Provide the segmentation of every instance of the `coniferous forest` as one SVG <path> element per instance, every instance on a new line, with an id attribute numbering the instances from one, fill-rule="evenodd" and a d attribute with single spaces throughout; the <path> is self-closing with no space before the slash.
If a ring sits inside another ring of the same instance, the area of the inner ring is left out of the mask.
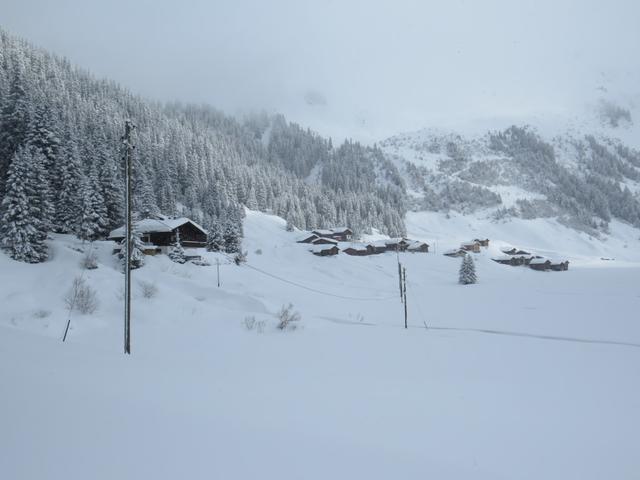
<path id="1" fill-rule="evenodd" d="M 336 146 L 328 139 L 286 121 L 282 116 L 256 115 L 238 120 L 207 106 L 156 103 L 134 95 L 113 82 L 100 79 L 60 58 L 0 30 L 0 244 L 14 259 L 36 263 L 48 258 L 45 240 L 50 232 L 73 233 L 86 240 L 101 239 L 123 222 L 123 170 L 121 138 L 127 118 L 136 124 L 133 173 L 134 209 L 138 218 L 158 214 L 188 216 L 212 231 L 240 234 L 244 206 L 281 216 L 300 229 L 345 225 L 360 233 L 376 228 L 391 235 L 404 234 L 405 186 L 398 172 L 379 149 L 348 141 Z"/>

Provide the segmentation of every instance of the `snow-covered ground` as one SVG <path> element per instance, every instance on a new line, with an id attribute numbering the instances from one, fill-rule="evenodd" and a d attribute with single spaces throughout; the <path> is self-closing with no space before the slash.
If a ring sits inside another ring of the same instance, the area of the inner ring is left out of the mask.
<path id="1" fill-rule="evenodd" d="M 254 479 L 400 478 L 483 479 L 635 479 L 640 471 L 637 449 L 640 420 L 640 244 L 637 231 L 615 223 L 609 240 L 592 239 L 547 220 L 494 223 L 423 213 L 408 214 L 409 236 L 436 243 L 437 254 L 400 254 L 407 269 L 409 328 L 403 329 L 403 309 L 399 299 L 396 256 L 390 253 L 369 257 L 314 257 L 279 218 L 249 211 L 246 221 L 244 248 L 249 252 L 247 265 L 238 267 L 220 255 L 221 288 L 216 287 L 216 254 L 206 254 L 213 266 L 177 265 L 164 256 L 147 257 L 147 264 L 135 274 L 131 357 L 122 355 L 122 275 L 110 253 L 113 244 L 98 241 L 100 268 L 83 274 L 97 290 L 101 306 L 91 317 L 74 313 L 67 343 L 60 342 L 68 316 L 63 299 L 74 277 L 82 273 L 78 240 L 62 235 L 52 240 L 53 260 L 41 265 L 19 264 L 0 254 L 0 464 L 3 479 Z M 499 265 L 489 259 L 508 244 L 572 260 L 568 272 L 537 272 L 524 268 Z M 439 253 L 475 236 L 492 238 L 490 249 L 474 256 L 480 284 L 465 287 L 456 283 L 459 261 Z M 302 317 L 298 330 L 288 332 L 277 331 L 274 313 L 290 301 Z M 138 281 L 155 282 L 159 290 L 155 298 L 143 298 Z M 243 323 L 248 315 L 265 322 L 264 331 L 248 330 Z"/>

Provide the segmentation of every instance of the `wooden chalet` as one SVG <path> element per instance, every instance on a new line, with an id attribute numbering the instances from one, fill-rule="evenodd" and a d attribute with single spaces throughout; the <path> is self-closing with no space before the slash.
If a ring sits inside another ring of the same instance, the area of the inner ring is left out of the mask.
<path id="1" fill-rule="evenodd" d="M 530 252 L 525 251 L 514 247 L 507 247 L 500 250 L 505 254 L 508 255 L 531 255 Z"/>
<path id="2" fill-rule="evenodd" d="M 339 249 L 336 244 L 330 245 L 324 245 L 314 245 L 310 250 L 314 255 L 319 256 L 331 256 L 339 254 Z"/>
<path id="3" fill-rule="evenodd" d="M 513 266 L 518 266 L 529 265 L 532 259 L 537 257 L 530 255 L 504 255 L 504 256 L 491 259 L 494 261 L 501 264 Z"/>
<path id="4" fill-rule="evenodd" d="M 345 254 L 353 256 L 366 256 L 374 254 L 374 246 L 370 245 L 352 245 L 342 250 Z"/>
<path id="5" fill-rule="evenodd" d="M 466 251 L 469 251 L 475 253 L 479 253 L 480 251 L 480 243 L 476 241 L 471 241 L 473 242 L 468 242 L 462 243 L 460 248 Z"/>
<path id="6" fill-rule="evenodd" d="M 408 239 L 402 238 L 392 238 L 384 241 L 387 251 L 397 251 L 401 252 L 405 252 L 410 243 Z"/>
<path id="7" fill-rule="evenodd" d="M 415 241 L 408 245 L 407 249 L 406 249 L 408 252 L 415 253 L 419 252 L 424 253 L 428 253 L 429 249 L 429 245 L 425 242 Z"/>
<path id="8" fill-rule="evenodd" d="M 490 240 L 488 238 L 484 239 L 479 239 L 477 238 L 473 241 L 479 243 L 480 246 L 483 247 L 487 248 L 489 245 Z"/>
<path id="9" fill-rule="evenodd" d="M 319 237 L 330 238 L 337 241 L 342 242 L 351 241 L 353 234 L 352 230 L 346 227 L 336 227 L 338 228 L 326 229 L 317 229 L 312 231 L 311 233 L 316 235 Z"/>
<path id="10" fill-rule="evenodd" d="M 368 246 L 370 246 L 372 250 L 372 254 L 379 254 L 383 253 L 387 251 L 387 245 L 385 241 L 381 240 L 377 241 L 375 241 L 368 244 Z"/>
<path id="11" fill-rule="evenodd" d="M 564 271 L 568 270 L 569 263 L 568 259 L 564 261 L 552 261 L 550 265 L 550 269 L 553 271 Z"/>
<path id="12" fill-rule="evenodd" d="M 353 231 L 347 227 L 338 227 L 332 229 L 332 238 L 339 241 L 344 242 L 351 241 L 353 237 Z"/>
<path id="13" fill-rule="evenodd" d="M 550 269 L 551 267 L 551 262 L 549 259 L 541 258 L 533 258 L 529 263 L 529 267 L 532 269 L 539 271 L 545 271 Z"/>
<path id="14" fill-rule="evenodd" d="M 176 218 L 161 217 L 155 218 L 148 218 L 134 222 L 134 229 L 140 234 L 142 242 L 148 247 L 144 251 L 148 254 L 154 254 L 168 251 L 169 247 L 176 242 L 176 233 L 179 232 L 181 245 L 185 248 L 202 248 L 206 246 L 207 236 L 207 231 L 195 222 L 186 217 Z M 120 243 L 125 238 L 125 228 L 124 226 L 112 231 L 107 238 Z"/>
<path id="15" fill-rule="evenodd" d="M 443 255 L 450 257 L 461 257 L 466 255 L 467 251 L 461 248 L 457 248 L 459 249 L 455 249 L 444 252 Z"/>
<path id="16" fill-rule="evenodd" d="M 296 242 L 299 243 L 311 243 L 315 240 L 319 238 L 319 236 L 313 233 L 312 233 L 303 237 Z"/>
<path id="17" fill-rule="evenodd" d="M 316 245 L 337 245 L 339 241 L 330 238 L 324 237 L 318 237 L 310 242 L 311 244 Z"/>

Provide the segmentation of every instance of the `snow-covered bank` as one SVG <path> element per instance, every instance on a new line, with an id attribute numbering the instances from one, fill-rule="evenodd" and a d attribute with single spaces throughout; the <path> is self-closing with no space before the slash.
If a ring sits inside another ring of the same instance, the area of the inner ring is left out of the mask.
<path id="1" fill-rule="evenodd" d="M 216 266 L 175 265 L 165 257 L 151 257 L 133 278 L 157 283 L 158 296 L 146 300 L 138 291 L 134 302 L 133 355 L 122 356 L 121 278 L 107 242 L 99 245 L 99 269 L 84 274 L 99 293 L 100 308 L 93 317 L 74 315 L 68 343 L 59 342 L 67 318 L 62 297 L 80 270 L 76 239 L 56 237 L 52 260 L 39 266 L 19 264 L 0 254 L 0 380 L 5 387 L 0 398 L 0 461 L 5 479 L 208 478 L 477 478 L 481 479 L 600 478 L 632 479 L 640 469 L 635 449 L 640 413 L 640 324 L 638 320 L 640 267 L 618 250 L 605 253 L 622 260 L 594 265 L 587 260 L 605 255 L 579 246 L 575 238 L 558 239 L 557 231 L 534 237 L 523 230 L 499 234 L 485 225 L 476 233 L 520 246 L 573 254 L 569 272 L 538 272 L 495 264 L 487 251 L 475 256 L 480 283 L 472 286 L 456 285 L 459 260 L 431 254 L 401 254 L 408 273 L 409 330 L 402 328 L 395 255 L 319 258 L 311 255 L 278 218 L 249 212 L 245 225 L 248 266 L 221 265 L 222 287 L 216 288 Z M 408 218 L 410 235 L 442 243 L 469 239 L 472 230 L 450 218 L 447 233 L 423 218 Z M 289 301 L 302 315 L 301 328 L 291 332 L 277 332 L 272 314 Z M 246 330 L 242 321 L 248 314 L 269 322 L 263 333 Z"/>

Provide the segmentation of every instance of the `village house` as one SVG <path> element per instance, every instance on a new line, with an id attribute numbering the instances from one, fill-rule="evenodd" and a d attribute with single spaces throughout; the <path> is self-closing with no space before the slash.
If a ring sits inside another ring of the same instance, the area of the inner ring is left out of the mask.
<path id="1" fill-rule="evenodd" d="M 428 253 L 429 249 L 429 245 L 427 243 L 418 241 L 415 241 L 408 245 L 407 250 L 408 252 L 415 253 L 417 252 Z"/>
<path id="2" fill-rule="evenodd" d="M 529 262 L 529 266 L 530 268 L 538 271 L 542 271 L 549 270 L 551 267 L 551 262 L 549 259 L 541 258 L 534 258 Z"/>
<path id="3" fill-rule="evenodd" d="M 483 247 L 487 248 L 489 246 L 489 242 L 490 240 L 488 238 L 484 239 L 479 239 L 477 238 L 472 241 L 479 243 L 480 246 Z"/>
<path id="4" fill-rule="evenodd" d="M 310 242 L 311 244 L 316 245 L 337 245 L 339 241 L 330 238 L 324 237 L 318 237 Z"/>
<path id="5" fill-rule="evenodd" d="M 444 252 L 443 255 L 450 257 L 461 257 L 466 255 L 467 251 L 461 248 L 457 248 L 459 249 L 455 249 Z"/>
<path id="6" fill-rule="evenodd" d="M 402 238 L 393 238 L 384 241 L 387 251 L 402 252 L 406 250 L 409 245 L 408 239 Z"/>
<path id="7" fill-rule="evenodd" d="M 507 255 L 530 255 L 530 252 L 525 251 L 514 247 L 506 247 L 501 249 L 502 253 L 506 254 Z"/>
<path id="8" fill-rule="evenodd" d="M 185 217 L 177 218 L 171 218 L 160 216 L 156 218 L 148 218 L 134 222 L 134 229 L 139 234 L 142 241 L 145 246 L 144 253 L 148 254 L 167 253 L 169 249 L 176 241 L 176 233 L 179 232 L 180 240 L 181 245 L 185 248 L 202 248 L 206 246 L 207 236 L 207 231 L 191 219 Z M 125 226 L 113 230 L 109 235 L 108 239 L 120 243 L 125 237 Z"/>
<path id="9" fill-rule="evenodd" d="M 330 245 L 322 244 L 320 245 L 314 245 L 310 250 L 314 255 L 321 256 L 331 256 L 339 254 L 339 249 L 336 244 Z"/>
<path id="10" fill-rule="evenodd" d="M 313 234 L 308 234 L 296 242 L 299 243 L 311 243 L 315 240 L 319 238 L 319 236 L 315 234 L 311 233 Z"/>
<path id="11" fill-rule="evenodd" d="M 342 242 L 351 241 L 353 234 L 352 230 L 346 227 L 337 227 L 339 228 L 325 229 L 317 229 L 310 232 L 320 237 L 330 238 Z"/>
<path id="12" fill-rule="evenodd" d="M 479 253 L 480 251 L 480 243 L 476 241 L 472 241 L 470 242 L 466 242 L 461 244 L 461 248 L 466 251 L 469 251 L 475 253 Z"/>
<path id="13" fill-rule="evenodd" d="M 353 256 L 365 256 L 374 254 L 374 247 L 371 245 L 352 245 L 342 250 L 345 254 Z"/>
<path id="14" fill-rule="evenodd" d="M 550 269 L 554 271 L 564 271 L 568 270 L 569 263 L 570 262 L 566 260 L 564 261 L 552 261 L 550 265 Z"/>

